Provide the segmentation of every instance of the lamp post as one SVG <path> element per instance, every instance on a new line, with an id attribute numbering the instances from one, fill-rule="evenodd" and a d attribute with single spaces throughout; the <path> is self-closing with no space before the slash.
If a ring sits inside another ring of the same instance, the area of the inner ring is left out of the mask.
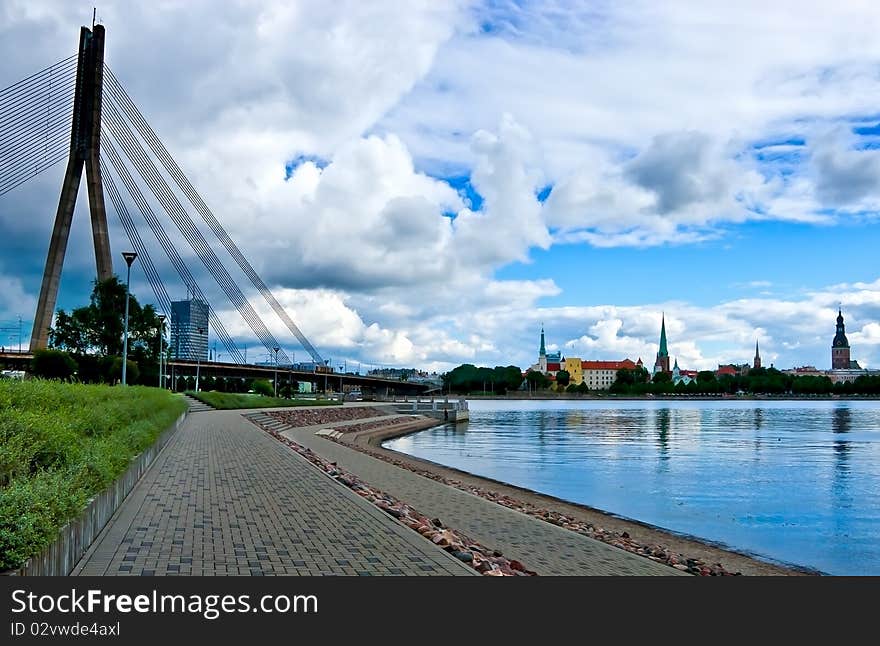
<path id="1" fill-rule="evenodd" d="M 195 392 L 199 392 L 199 383 L 200 361 L 200 351 L 201 345 L 199 342 L 196 351 L 197 369 L 196 373 L 195 388 Z M 201 336 L 205 332 L 205 328 L 198 327 L 196 329 L 199 336 Z"/>
<path id="2" fill-rule="evenodd" d="M 158 317 L 160 323 L 159 328 L 159 388 L 162 389 L 164 382 L 163 357 L 164 323 L 166 316 L 161 313 Z"/>
<path id="3" fill-rule="evenodd" d="M 127 266 L 126 296 L 125 307 L 124 334 L 122 368 L 122 385 L 127 385 L 127 362 L 128 340 L 129 308 L 130 271 L 131 266 L 138 254 L 134 252 L 123 252 L 122 254 Z"/>
<path id="4" fill-rule="evenodd" d="M 272 347 L 275 354 L 275 361 L 274 384 L 274 395 L 277 399 L 278 393 L 278 353 L 280 349 L 279 347 Z"/>

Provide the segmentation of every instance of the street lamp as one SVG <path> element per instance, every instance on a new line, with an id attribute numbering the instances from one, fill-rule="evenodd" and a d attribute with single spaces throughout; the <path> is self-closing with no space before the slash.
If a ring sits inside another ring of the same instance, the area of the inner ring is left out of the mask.
<path id="1" fill-rule="evenodd" d="M 195 392 L 199 392 L 199 380 L 200 358 L 200 352 L 201 346 L 200 341 L 197 345 L 196 353 L 197 367 L 195 385 Z M 205 328 L 197 327 L 196 330 L 199 336 L 205 333 Z"/>
<path id="2" fill-rule="evenodd" d="M 274 395 L 277 399 L 278 393 L 278 353 L 280 349 L 279 347 L 272 347 L 275 354 L 275 362 L 274 385 Z"/>
<path id="3" fill-rule="evenodd" d="M 129 308 L 130 269 L 132 264 L 137 257 L 137 253 L 133 252 L 123 252 L 122 254 L 127 266 L 126 296 L 125 309 L 124 336 L 122 368 L 122 385 L 127 385 L 127 362 L 128 340 Z"/>
<path id="4" fill-rule="evenodd" d="M 158 315 L 159 323 L 160 321 L 159 330 L 159 389 L 163 388 L 164 379 L 163 360 L 164 321 L 166 317 L 163 313 Z"/>

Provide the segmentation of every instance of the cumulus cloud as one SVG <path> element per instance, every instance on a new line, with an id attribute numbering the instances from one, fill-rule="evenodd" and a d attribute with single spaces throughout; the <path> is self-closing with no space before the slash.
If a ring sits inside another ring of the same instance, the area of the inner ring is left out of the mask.
<path id="1" fill-rule="evenodd" d="M 110 1 L 100 11 L 108 30 L 108 62 L 214 210 L 316 345 L 337 355 L 433 366 L 470 362 L 531 364 L 541 321 L 554 329 L 552 343 L 564 351 L 653 357 L 660 312 L 666 308 L 671 349 L 691 368 L 734 359 L 760 335 L 769 357 L 788 362 L 825 360 L 826 318 L 841 294 L 870 361 L 880 311 L 874 285 L 848 285 L 785 300 L 758 298 L 698 307 L 685 301 L 633 307 L 577 304 L 541 271 L 501 280 L 499 271 L 563 244 L 603 247 L 694 243 L 722 236 L 749 219 L 832 224 L 840 212 L 877 210 L 879 155 L 843 129 L 824 134 L 832 124 L 876 112 L 879 11 L 840 6 L 833 12 L 792 4 L 740 3 L 732 7 L 631 2 L 576 6 L 565 3 L 476 2 L 330 3 L 306 0 L 223 5 L 202 1 L 142 5 Z M 72 52 L 83 15 L 76 4 L 14 0 L 0 6 L 0 45 L 11 83 Z M 56 169 L 0 202 L 1 251 L 23 259 L 18 283 L 5 285 L 10 312 L 33 308 L 62 170 Z M 64 279 L 85 287 L 94 269 L 82 190 Z M 484 202 L 475 208 L 442 179 L 451 171 L 466 176 Z M 755 154 L 759 142 L 799 138 L 807 143 L 767 145 L 776 156 Z M 235 314 L 222 313 L 235 336 L 250 336 Z M 269 311 L 261 311 L 279 338 L 287 335 Z M 110 217 L 115 248 L 125 238 Z M 549 184 L 553 188 L 543 205 L 535 194 Z"/>
<path id="2" fill-rule="evenodd" d="M 849 131 L 839 128 L 820 136 L 813 146 L 811 163 L 815 179 L 816 193 L 822 204 L 835 207 L 853 207 L 864 201 L 871 203 L 875 209 L 880 203 L 880 150 L 857 150 L 853 148 L 855 139 Z"/>

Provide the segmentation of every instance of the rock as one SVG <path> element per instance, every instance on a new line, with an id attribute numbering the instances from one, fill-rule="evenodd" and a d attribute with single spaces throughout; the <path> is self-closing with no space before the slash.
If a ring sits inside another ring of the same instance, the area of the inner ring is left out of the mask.
<path id="1" fill-rule="evenodd" d="M 439 528 L 443 528 L 444 526 L 442 522 L 439 518 L 435 518 L 431 521 L 434 526 Z"/>
<path id="2" fill-rule="evenodd" d="M 470 552 L 460 551 L 453 551 L 452 554 L 454 557 L 464 562 L 469 563 L 473 562 L 474 558 Z"/>
<path id="3" fill-rule="evenodd" d="M 516 560 L 510 560 L 509 564 L 511 569 L 522 572 L 526 571 L 524 565 L 520 562 Z"/>
<path id="4" fill-rule="evenodd" d="M 620 535 L 625 539 L 629 539 L 630 537 L 629 533 L 625 531 Z"/>
<path id="5" fill-rule="evenodd" d="M 674 564 L 672 567 L 679 570 L 686 571 L 688 570 L 688 566 L 681 564 Z"/>
<path id="6" fill-rule="evenodd" d="M 499 557 L 503 556 L 502 552 L 498 550 L 493 550 L 492 555 L 492 556 Z"/>

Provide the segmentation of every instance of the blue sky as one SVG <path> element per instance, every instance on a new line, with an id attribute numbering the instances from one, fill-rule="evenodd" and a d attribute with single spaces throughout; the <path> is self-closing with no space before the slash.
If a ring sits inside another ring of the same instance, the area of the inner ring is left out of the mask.
<path id="1" fill-rule="evenodd" d="M 326 355 L 352 362 L 445 369 L 460 363 L 530 365 L 543 321 L 550 346 L 583 358 L 653 357 L 661 313 L 666 312 L 671 351 L 683 367 L 702 368 L 749 359 L 758 337 L 767 363 L 828 367 L 837 305 L 843 306 L 855 359 L 880 367 L 880 277 L 874 261 L 880 191 L 880 42 L 880 10 L 857 3 L 750 2 L 708 7 L 704 3 L 568 2 L 324 3 L 305 0 L 223 7 L 207 2 L 171 2 L 149 9 L 118 1 L 101 8 L 108 31 L 107 61 L 206 200 L 315 345 Z M 62 170 L 57 167 L 0 200 L 0 322 L 31 317 Z M 9 1 L 2 10 L 0 49 L 9 63 L 0 84 L 6 86 L 75 50 L 78 26 L 92 15 L 75 3 Z M 81 304 L 93 271 L 82 189 L 59 304 L 62 308 Z M 179 246 L 232 334 L 257 355 L 259 344 L 179 237 Z M 264 306 L 250 298 L 290 353 L 303 351 Z M 182 287 L 157 249 L 153 254 L 173 297 L 183 296 Z M 111 213 L 113 251 L 129 244 Z M 199 36 L 175 42 L 166 26 L 172 23 Z M 147 285 L 134 272 L 135 289 L 151 300 Z"/>

